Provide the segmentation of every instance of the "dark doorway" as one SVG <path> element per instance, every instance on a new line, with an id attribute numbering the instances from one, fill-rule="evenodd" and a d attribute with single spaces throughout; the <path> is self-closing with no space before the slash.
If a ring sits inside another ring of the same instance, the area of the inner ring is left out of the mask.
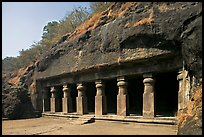
<path id="1" fill-rule="evenodd" d="M 178 108 L 178 93 L 179 87 L 177 79 L 177 72 L 167 72 L 169 73 L 164 73 L 156 74 L 155 77 L 155 112 L 156 116 L 175 116 L 177 112 Z"/>
<path id="2" fill-rule="evenodd" d="M 47 101 L 46 99 L 47 103 L 46 101 L 47 107 L 46 105 L 45 111 L 50 111 L 51 110 L 50 107 L 50 100 L 51 96 L 50 87 L 46 87 L 45 89 L 47 94 Z"/>
<path id="3" fill-rule="evenodd" d="M 57 86 L 55 87 L 56 89 L 56 93 L 57 105 L 56 112 L 62 112 L 62 101 L 63 93 L 63 89 L 62 91 L 63 87 L 61 86 Z"/>
<path id="4" fill-rule="evenodd" d="M 142 115 L 143 105 L 143 95 L 144 89 L 143 78 L 141 77 L 136 77 L 134 78 L 128 78 L 127 83 L 128 81 L 127 94 L 128 92 L 129 102 L 129 114 L 132 115 L 136 115 L 140 116 Z"/>
<path id="5" fill-rule="evenodd" d="M 112 79 L 110 80 L 106 80 L 105 83 L 105 92 L 107 104 L 107 113 L 112 113 L 116 114 L 117 112 L 117 96 L 118 92 L 117 81 L 116 79 Z"/>
<path id="6" fill-rule="evenodd" d="M 71 90 L 70 95 L 71 95 L 72 105 L 72 112 L 76 112 L 76 98 L 78 95 L 77 87 L 76 84 L 73 84 L 69 85 L 69 86 Z"/>
<path id="7" fill-rule="evenodd" d="M 96 90 L 95 83 L 94 82 L 90 82 L 85 84 L 86 88 L 85 94 L 86 92 L 87 102 L 88 112 L 90 113 L 94 113 L 95 111 L 95 100 Z"/>

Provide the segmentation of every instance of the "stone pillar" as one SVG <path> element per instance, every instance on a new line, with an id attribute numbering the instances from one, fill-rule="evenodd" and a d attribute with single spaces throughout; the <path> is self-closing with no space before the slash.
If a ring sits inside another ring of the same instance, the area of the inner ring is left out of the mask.
<path id="1" fill-rule="evenodd" d="M 129 111 L 129 105 L 127 93 L 127 82 L 125 82 L 125 78 L 124 77 L 120 77 L 116 80 L 118 81 L 117 85 L 119 89 L 117 97 L 117 115 L 120 116 L 125 116 L 129 115 L 128 109 Z"/>
<path id="2" fill-rule="evenodd" d="M 152 77 L 152 74 L 147 74 L 149 75 L 145 74 L 147 75 L 143 75 L 144 79 L 143 81 L 144 85 L 143 101 L 143 117 L 146 118 L 154 118 L 155 114 L 154 113 L 154 85 L 155 81 Z"/>
<path id="3" fill-rule="evenodd" d="M 76 97 L 77 107 L 77 114 L 83 115 L 84 114 L 88 113 L 87 102 L 87 97 L 85 95 L 85 90 L 86 90 L 85 86 L 82 85 L 82 83 L 79 83 L 78 85 L 77 83 L 78 97 Z"/>
<path id="4" fill-rule="evenodd" d="M 95 82 L 97 91 L 95 98 L 95 114 L 96 116 L 100 116 L 104 114 L 108 114 L 107 113 L 106 98 L 104 90 L 104 85 L 102 81 L 100 80 Z"/>
<path id="5" fill-rule="evenodd" d="M 178 98 L 178 111 L 184 110 L 187 106 L 187 104 L 189 99 L 190 83 L 190 79 L 188 75 L 188 71 L 183 70 L 178 72 L 177 80 L 179 81 L 179 85 Z"/>
<path id="6" fill-rule="evenodd" d="M 72 100 L 70 94 L 70 89 L 66 86 L 68 85 L 63 85 L 63 92 L 64 94 L 62 100 L 63 113 L 68 113 L 72 112 Z"/>
<path id="7" fill-rule="evenodd" d="M 57 109 L 58 105 L 56 95 L 56 91 L 55 87 L 51 87 L 50 93 L 51 91 L 50 105 L 50 111 L 53 112 L 57 112 L 58 107 Z"/>
<path id="8" fill-rule="evenodd" d="M 43 112 L 51 110 L 50 109 L 50 101 L 48 100 L 50 100 L 48 96 L 48 90 L 45 89 L 47 88 L 43 88 L 42 90 L 43 94 Z"/>

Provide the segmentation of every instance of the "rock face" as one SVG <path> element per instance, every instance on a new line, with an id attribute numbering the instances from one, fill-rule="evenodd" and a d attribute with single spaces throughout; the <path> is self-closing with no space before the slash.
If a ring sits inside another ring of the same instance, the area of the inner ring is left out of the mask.
<path id="1" fill-rule="evenodd" d="M 21 87 L 11 86 L 7 85 L 6 88 L 3 89 L 2 100 L 2 107 L 4 111 L 3 114 L 5 115 L 2 115 L 10 119 L 28 118 L 35 117 L 34 109 L 33 108 L 30 97 L 29 98 L 28 92 L 25 88 Z"/>
<path id="2" fill-rule="evenodd" d="M 188 107 L 187 108 L 183 113 L 179 115 L 179 122 L 180 120 L 178 127 L 179 127 L 178 131 L 178 135 L 202 135 L 202 85 L 197 87 L 192 91 L 194 91 L 193 94 L 190 99 L 188 103 Z"/>
<path id="3" fill-rule="evenodd" d="M 32 78 L 32 74 L 34 71 L 34 65 L 31 65 L 26 68 L 22 69 L 20 69 L 18 74 L 17 76 L 6 80 L 7 79 L 3 79 L 2 82 L 2 116 L 10 119 L 29 118 L 35 117 L 38 116 L 35 112 L 30 95 L 31 93 L 32 95 L 32 90 L 29 88 L 33 80 Z"/>
<path id="4" fill-rule="evenodd" d="M 34 75 L 34 79 L 46 79 L 52 77 L 58 77 L 65 74 L 84 72 L 98 69 L 111 67 L 125 63 L 138 62 L 160 56 L 170 58 L 176 56 L 182 58 L 184 67 L 189 73 L 191 85 L 189 105 L 185 111 L 177 116 L 180 117 L 178 134 L 202 134 L 202 109 L 200 109 L 202 105 L 202 96 L 197 97 L 202 93 L 202 89 L 198 93 L 196 88 L 202 81 L 202 3 L 196 2 L 142 2 L 138 3 L 134 2 L 128 2 L 122 3 L 116 2 L 108 9 L 100 14 L 94 16 L 89 20 L 77 28 L 73 33 L 63 36 L 63 40 L 54 45 L 50 52 L 39 61 L 34 68 L 33 68 L 21 80 L 31 86 L 35 91 L 35 83 L 26 76 Z M 9 96 L 3 96 L 3 109 L 6 116 L 11 118 L 18 117 L 22 114 L 22 107 L 25 102 L 29 102 L 27 97 L 25 98 L 18 98 L 20 94 L 25 94 L 24 90 L 12 89 L 14 92 L 9 93 Z M 19 110 L 17 114 L 14 110 Z M 32 100 L 36 100 L 34 96 Z M 14 102 L 11 104 L 8 102 Z"/>
<path id="5" fill-rule="evenodd" d="M 202 57 L 201 52 L 201 35 L 202 25 L 201 21 L 202 17 L 202 8 L 201 3 L 196 2 L 186 3 L 153 3 L 149 2 L 149 3 L 125 3 L 114 3 L 108 10 L 103 12 L 97 22 L 101 22 L 94 28 L 83 26 L 86 28 L 81 35 L 75 36 L 76 31 L 72 34 L 62 43 L 53 47 L 50 54 L 46 55 L 39 63 L 38 70 L 38 78 L 43 78 L 91 69 L 99 66 L 101 67 L 120 63 L 130 61 L 138 60 L 146 58 L 150 58 L 155 56 L 172 54 L 178 51 L 182 50 L 182 55 L 185 61 L 185 64 L 192 73 L 197 73 L 196 76 L 200 77 L 202 73 L 201 64 Z M 195 71 L 199 68 L 199 72 Z M 117 16 L 113 15 L 117 14 Z"/>

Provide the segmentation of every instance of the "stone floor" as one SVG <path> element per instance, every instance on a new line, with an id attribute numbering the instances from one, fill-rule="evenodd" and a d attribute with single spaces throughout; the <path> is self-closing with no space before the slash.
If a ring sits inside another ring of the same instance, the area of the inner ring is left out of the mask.
<path id="1" fill-rule="evenodd" d="M 95 122 L 81 125 L 77 124 L 74 124 L 74 120 L 68 119 L 69 118 L 49 117 L 42 117 L 38 118 L 29 119 L 13 120 L 3 120 L 2 118 L 2 134 L 5 135 L 176 135 L 177 133 L 177 126 L 175 125 L 159 124 L 141 123 L 129 122 L 113 121 L 95 120 Z"/>

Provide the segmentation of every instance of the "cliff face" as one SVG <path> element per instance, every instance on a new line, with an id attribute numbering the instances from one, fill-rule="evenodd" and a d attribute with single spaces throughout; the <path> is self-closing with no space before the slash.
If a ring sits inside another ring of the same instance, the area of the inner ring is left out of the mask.
<path id="1" fill-rule="evenodd" d="M 35 112 L 31 99 L 30 93 L 34 91 L 35 90 L 31 89 L 32 86 L 34 82 L 33 79 L 33 74 L 35 66 L 34 64 L 25 68 L 21 68 L 18 72 L 18 74 L 14 77 L 9 78 L 5 76 L 3 77 L 2 82 L 2 117 L 6 117 L 10 119 L 29 118 L 38 116 L 35 113 Z"/>
<path id="2" fill-rule="evenodd" d="M 200 77 L 201 72 L 194 71 L 195 67 L 200 67 L 199 70 L 201 70 L 201 48 L 201 18 L 202 8 L 201 3 L 134 3 L 115 3 L 110 8 L 99 15 L 95 16 L 77 28 L 73 33 L 66 36 L 66 40 L 53 47 L 51 53 L 47 55 L 39 62 L 37 79 L 43 78 L 90 69 L 100 67 L 113 65 L 124 62 L 138 60 L 146 58 L 149 58 L 160 55 L 172 55 L 177 53 L 175 52 L 182 50 L 183 57 L 188 68 L 193 73 L 197 73 L 196 76 Z M 196 50 L 192 49 L 197 46 Z M 194 36 L 197 39 L 194 41 Z M 91 23 L 90 20 L 95 22 Z"/>
<path id="3" fill-rule="evenodd" d="M 116 2 L 105 11 L 94 16 L 76 29 L 73 33 L 63 36 L 61 41 L 55 45 L 54 45 L 49 54 L 45 55 L 42 59 L 33 66 L 32 73 L 33 81 L 26 78 L 28 87 L 32 94 L 35 92 L 35 79 L 42 79 L 63 74 L 83 71 L 101 68 L 109 66 L 118 65 L 127 62 L 136 62 L 142 60 L 160 56 L 167 57 L 181 56 L 184 61 L 184 67 L 189 73 L 191 85 L 189 105 L 185 111 L 178 115 L 179 119 L 179 129 L 178 134 L 202 134 L 202 110 L 200 106 L 202 106 L 202 91 L 201 87 L 202 77 L 202 3 L 194 2 L 145 2 L 130 2 L 120 3 Z M 29 73 L 24 75 L 25 77 L 29 75 Z"/>

